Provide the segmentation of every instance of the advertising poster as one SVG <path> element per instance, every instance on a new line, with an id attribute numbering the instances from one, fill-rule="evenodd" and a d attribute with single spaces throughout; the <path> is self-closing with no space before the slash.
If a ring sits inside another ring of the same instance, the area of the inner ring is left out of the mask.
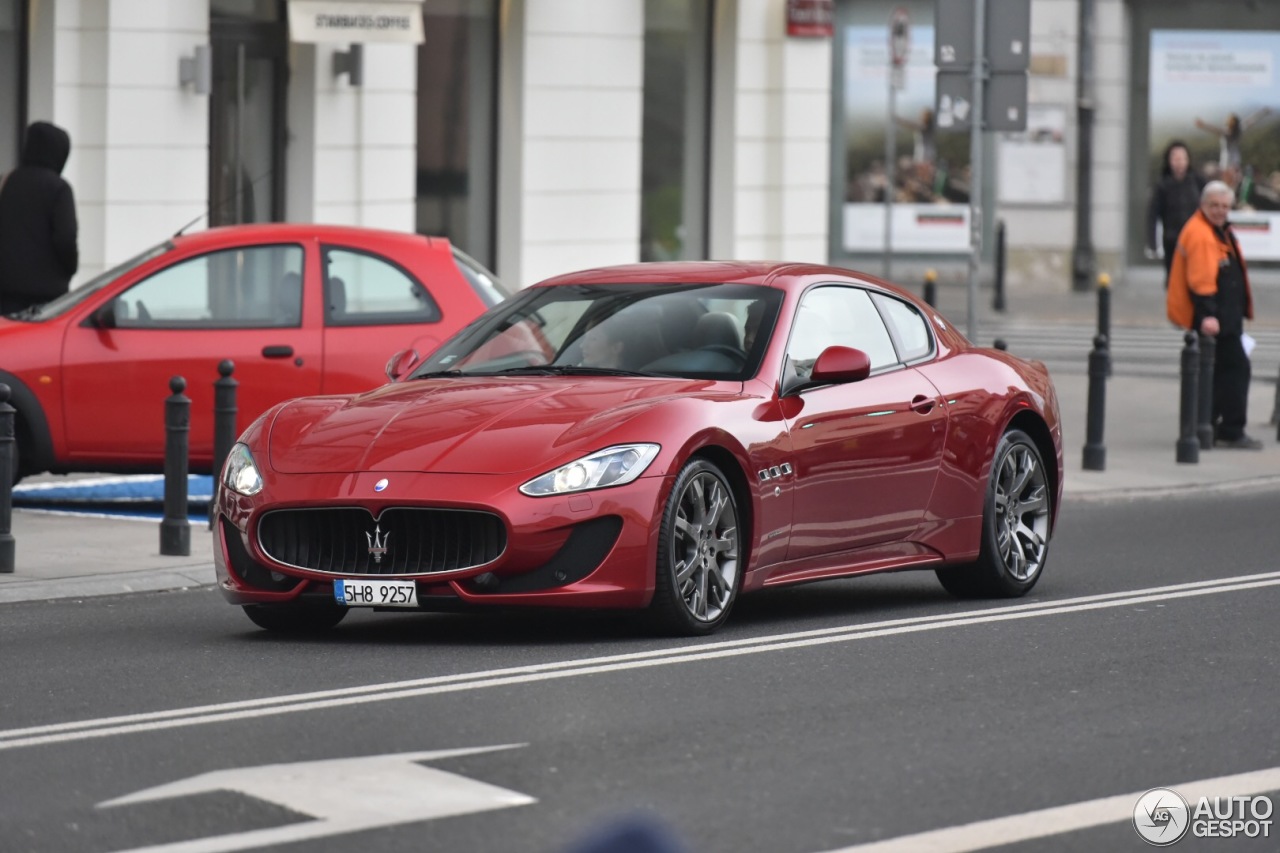
<path id="1" fill-rule="evenodd" d="M 1277 63 L 1280 59 L 1280 32 L 1155 30 L 1151 31 L 1149 185 L 1157 182 L 1165 149 L 1175 139 L 1187 144 L 1193 167 L 1204 181 L 1220 178 L 1235 188 L 1238 208 L 1230 216 L 1246 260 L 1280 260 L 1280 79 L 1277 75 Z"/>
<path id="2" fill-rule="evenodd" d="M 910 50 L 905 64 L 904 87 L 896 95 L 892 246 L 895 251 L 926 253 L 968 253 L 970 248 L 969 219 L 969 133 L 937 132 L 933 115 L 935 96 L 934 31 L 931 25 L 913 21 L 910 30 Z M 845 66 L 844 95 L 844 126 L 847 181 L 843 214 L 843 247 L 849 252 L 882 252 L 885 244 L 886 143 L 889 97 L 888 15 L 882 25 L 847 26 L 843 33 Z"/>
<path id="3" fill-rule="evenodd" d="M 998 145 L 998 198 L 1001 203 L 1026 204 L 1060 204 L 1065 202 L 1067 180 L 1065 143 L 1066 109 L 1059 105 L 1032 105 L 1027 106 L 1027 127 L 1025 131 L 1000 134 Z"/>

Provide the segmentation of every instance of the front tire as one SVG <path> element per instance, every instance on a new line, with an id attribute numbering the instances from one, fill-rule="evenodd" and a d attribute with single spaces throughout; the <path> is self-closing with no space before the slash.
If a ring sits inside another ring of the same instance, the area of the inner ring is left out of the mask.
<path id="1" fill-rule="evenodd" d="M 243 610 L 250 620 L 259 627 L 272 632 L 297 635 L 318 634 L 324 633 L 335 627 L 347 615 L 348 609 L 337 605 L 289 603 L 285 604 L 244 605 Z"/>
<path id="2" fill-rule="evenodd" d="M 654 596 L 650 609 L 653 625 L 664 632 L 689 636 L 711 634 L 726 621 L 741 585 L 743 544 L 736 499 L 728 481 L 718 467 L 706 460 L 696 459 L 686 465 L 677 478 L 664 510 L 660 531 Z"/>
<path id="3" fill-rule="evenodd" d="M 1041 575 L 1047 558 L 1052 504 L 1048 474 L 1035 442 L 1025 433 L 1014 428 L 1003 435 L 997 447 L 984 501 L 981 548 L 978 560 L 973 564 L 940 568 L 936 573 L 944 588 L 953 595 L 963 598 L 1009 598 L 1023 596 L 1033 588 Z"/>

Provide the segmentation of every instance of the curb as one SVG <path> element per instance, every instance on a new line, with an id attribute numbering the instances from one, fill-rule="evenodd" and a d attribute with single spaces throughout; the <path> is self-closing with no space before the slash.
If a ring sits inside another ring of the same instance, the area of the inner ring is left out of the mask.
<path id="1" fill-rule="evenodd" d="M 1194 483 L 1134 488 L 1122 488 L 1072 493 L 1068 490 L 1063 497 L 1064 503 L 1103 503 L 1186 497 L 1231 492 L 1248 492 L 1280 489 L 1280 474 L 1223 482 Z"/>
<path id="2" fill-rule="evenodd" d="M 11 582 L 0 584 L 0 604 L 30 601 L 81 598 L 206 587 L 213 587 L 214 566 L 210 563 L 181 569 L 168 568 L 111 574 Z"/>

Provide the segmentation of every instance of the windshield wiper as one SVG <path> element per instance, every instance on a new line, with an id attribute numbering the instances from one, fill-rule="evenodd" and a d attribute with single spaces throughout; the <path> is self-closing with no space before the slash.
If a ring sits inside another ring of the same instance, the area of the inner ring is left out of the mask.
<path id="1" fill-rule="evenodd" d="M 32 319 L 37 316 L 40 310 L 43 306 L 43 303 L 32 305 L 14 312 L 3 315 L 14 320 L 25 320 Z"/>
<path id="2" fill-rule="evenodd" d="M 658 373 L 620 369 L 574 365 L 562 365 L 546 364 L 515 367 L 497 371 L 493 375 L 517 375 L 521 374 L 536 375 L 584 375 L 607 376 L 651 377 L 665 376 Z"/>
<path id="3" fill-rule="evenodd" d="M 408 378 L 413 380 L 445 377 L 458 377 L 470 375 L 459 369 L 447 369 L 412 375 Z"/>

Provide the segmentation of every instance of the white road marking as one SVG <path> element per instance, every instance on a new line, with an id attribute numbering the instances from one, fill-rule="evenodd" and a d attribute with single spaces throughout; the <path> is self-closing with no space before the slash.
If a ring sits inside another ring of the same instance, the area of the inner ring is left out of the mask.
<path id="1" fill-rule="evenodd" d="M 832 850 L 826 853 L 961 853 L 986 849 L 1116 823 L 1131 821 L 1135 805 L 1146 790 L 1087 801 L 875 842 Z M 1256 795 L 1280 789 L 1280 767 L 1263 770 L 1172 785 L 1157 784 L 1178 791 L 1194 807 L 1200 797 L 1226 797 Z M 1140 848 L 1135 832 L 1135 849 Z"/>
<path id="2" fill-rule="evenodd" d="M 110 808 L 217 791 L 231 791 L 285 807 L 291 811 L 311 817 L 312 821 L 132 849 L 123 853 L 224 853 L 529 804 L 536 802 L 533 797 L 416 763 L 423 761 L 517 748 L 525 743 L 496 746 L 407 753 L 238 768 L 210 772 L 101 803 L 98 808 Z"/>
<path id="3" fill-rule="evenodd" d="M 0 750 L 246 719 L 582 676 L 787 650 L 933 630 L 1122 607 L 1208 595 L 1280 586 L 1280 571 L 1123 592 L 895 620 L 575 660 L 562 661 L 240 701 L 6 730 L 0 730 Z"/>

